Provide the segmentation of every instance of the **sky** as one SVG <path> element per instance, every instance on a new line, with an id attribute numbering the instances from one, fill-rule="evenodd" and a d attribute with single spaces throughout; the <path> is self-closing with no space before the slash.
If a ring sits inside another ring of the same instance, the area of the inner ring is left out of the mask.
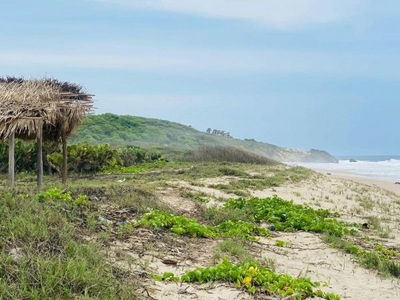
<path id="1" fill-rule="evenodd" d="M 96 115 L 107 112 L 169 120 L 191 126 L 204 132 L 207 128 L 223 130 L 238 138 L 249 138 L 286 147 L 308 150 L 312 148 L 326 150 L 334 155 L 400 155 L 400 103 L 399 99 L 400 71 L 400 2 L 393 0 L 235 0 L 50 0 L 24 1 L 14 0 L 1 4 L 0 16 L 0 76 L 22 76 L 26 78 L 51 77 L 81 84 L 90 93 L 95 94 Z"/>

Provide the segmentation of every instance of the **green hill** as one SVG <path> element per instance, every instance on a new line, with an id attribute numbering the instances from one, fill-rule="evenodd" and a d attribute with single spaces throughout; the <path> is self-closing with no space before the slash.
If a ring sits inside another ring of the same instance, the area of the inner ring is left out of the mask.
<path id="1" fill-rule="evenodd" d="M 194 150 L 204 146 L 216 145 L 217 146 L 231 146 L 245 149 L 281 161 L 316 162 L 336 162 L 336 159 L 325 151 L 315 150 L 306 151 L 279 147 L 271 144 L 249 140 L 241 140 L 209 133 L 199 131 L 191 127 L 170 121 L 132 116 L 121 116 L 107 113 L 100 115 L 93 115 L 88 117 L 79 129 L 77 134 L 71 138 L 71 143 L 76 143 L 84 141 L 91 143 L 108 143 L 112 145 L 132 145 L 151 148 L 162 148 L 172 150 Z"/>

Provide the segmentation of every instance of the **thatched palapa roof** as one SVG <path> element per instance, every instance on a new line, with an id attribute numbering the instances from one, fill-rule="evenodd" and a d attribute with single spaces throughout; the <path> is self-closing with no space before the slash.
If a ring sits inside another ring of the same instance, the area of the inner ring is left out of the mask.
<path id="1" fill-rule="evenodd" d="M 31 140 L 36 138 L 42 136 L 44 140 L 58 140 L 62 137 L 66 137 L 75 131 L 82 121 L 84 116 L 91 112 L 93 108 L 93 102 L 92 95 L 85 93 L 82 86 L 67 82 L 61 82 L 55 79 L 36 79 L 28 80 L 21 78 L 10 77 L 0 78 L 0 140 L 9 138 L 14 133 L 16 138 Z"/>

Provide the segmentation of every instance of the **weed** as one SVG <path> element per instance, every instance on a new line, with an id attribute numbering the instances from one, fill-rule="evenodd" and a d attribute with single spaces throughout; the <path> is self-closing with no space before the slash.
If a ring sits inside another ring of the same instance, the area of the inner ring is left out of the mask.
<path id="1" fill-rule="evenodd" d="M 248 176 L 248 174 L 240 170 L 235 169 L 227 167 L 222 167 L 224 168 L 220 168 L 219 171 L 221 174 L 222 175 L 227 176 L 231 176 L 244 177 Z"/>
<path id="2" fill-rule="evenodd" d="M 217 255 L 214 256 L 214 258 L 217 262 L 220 258 L 227 256 L 231 258 L 234 258 L 240 261 L 243 261 L 251 259 L 250 248 L 250 244 L 247 240 L 239 238 L 227 238 L 219 243 L 218 246 L 217 251 Z"/>
<path id="3" fill-rule="evenodd" d="M 324 241 L 330 244 L 332 247 L 343 250 L 347 253 L 352 254 L 361 265 L 368 269 L 376 270 L 380 273 L 384 275 L 389 275 L 400 279 L 400 264 L 390 259 L 400 255 L 396 251 L 387 249 L 387 248 L 381 245 L 376 246 L 373 250 L 369 251 L 363 249 L 349 241 L 342 238 L 330 235 L 324 235 Z"/>
<path id="4" fill-rule="evenodd" d="M 48 198 L 44 197 L 44 202 L 39 202 L 36 195 L 17 195 L 10 193 L 2 193 L 0 197 L 2 201 L 0 208 L 0 239 L 3 241 L 0 246 L 0 299 L 73 299 L 81 297 L 107 299 L 136 299 L 137 282 L 121 271 L 110 266 L 104 258 L 99 246 L 93 243 L 86 243 L 78 238 L 75 227 L 68 220 L 64 210 L 73 208 L 73 204 L 68 196 L 54 191 L 54 197 Z M 20 257 L 11 260 L 8 254 L 12 248 L 19 249 Z M 64 199 L 53 199 L 56 194 Z"/>
<path id="5" fill-rule="evenodd" d="M 207 223 L 211 225 L 218 225 L 226 221 L 230 220 L 235 222 L 240 220 L 250 222 L 254 221 L 254 219 L 251 215 L 243 214 L 243 212 L 238 210 L 223 208 L 216 206 L 209 207 L 202 207 L 200 211 L 201 218 Z"/>
<path id="6" fill-rule="evenodd" d="M 261 265 L 273 271 L 277 270 L 276 269 L 276 260 L 273 258 L 263 258 L 262 262 L 261 260 Z"/>
<path id="7" fill-rule="evenodd" d="M 211 200 L 207 197 L 204 197 L 204 193 L 203 193 L 185 192 L 180 195 L 185 198 L 189 198 L 202 203 L 209 203 L 210 201 Z"/>
<path id="8" fill-rule="evenodd" d="M 280 240 L 275 240 L 275 246 L 280 247 L 287 247 L 289 246 L 289 242 L 287 242 Z"/>
<path id="9" fill-rule="evenodd" d="M 264 236 L 268 235 L 269 231 L 263 228 L 257 226 L 252 223 L 239 220 L 237 221 L 227 220 L 216 226 L 203 225 L 198 223 L 195 219 L 188 218 L 184 216 L 177 216 L 161 211 L 155 210 L 149 213 L 146 213 L 138 223 L 141 226 L 150 227 L 154 229 L 163 228 L 167 228 L 176 234 L 187 235 L 193 237 L 202 237 L 215 238 L 219 236 L 230 237 L 240 237 L 251 240 L 255 240 L 255 236 Z"/>
<path id="10" fill-rule="evenodd" d="M 244 289 L 253 294 L 258 292 L 267 294 L 276 293 L 280 298 L 290 296 L 294 299 L 303 299 L 308 297 L 317 296 L 322 298 L 339 300 L 341 298 L 338 295 L 325 293 L 320 290 L 315 290 L 315 287 L 321 286 L 319 282 L 313 282 L 308 278 L 300 277 L 294 278 L 287 274 L 279 274 L 261 265 L 256 261 L 249 261 L 233 264 L 228 259 L 224 259 L 221 263 L 215 266 L 207 268 L 198 268 L 191 271 L 187 271 L 180 277 L 176 277 L 173 273 L 167 272 L 160 276 L 154 276 L 159 280 L 167 280 L 187 282 L 197 282 L 201 283 L 210 282 L 221 280 L 233 283 L 237 288 Z"/>
<path id="11" fill-rule="evenodd" d="M 263 199 L 253 198 L 249 200 L 241 199 L 231 199 L 225 204 L 225 208 L 241 211 L 244 216 L 253 216 L 256 221 L 266 221 L 274 224 L 277 230 L 284 231 L 294 231 L 298 230 L 330 233 L 338 236 L 342 236 L 349 232 L 344 223 L 335 219 L 339 214 L 331 212 L 327 210 L 321 209 L 316 210 L 306 205 L 297 205 L 292 202 L 294 201 L 287 201 L 276 196 Z"/>

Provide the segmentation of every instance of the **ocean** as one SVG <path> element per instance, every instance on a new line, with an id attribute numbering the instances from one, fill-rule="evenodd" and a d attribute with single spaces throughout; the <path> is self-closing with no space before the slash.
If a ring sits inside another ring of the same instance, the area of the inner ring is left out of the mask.
<path id="1" fill-rule="evenodd" d="M 298 165 L 315 170 L 320 171 L 322 170 L 327 171 L 331 170 L 332 172 L 339 173 L 343 172 L 344 175 L 352 176 L 370 178 L 393 182 L 400 182 L 400 155 L 380 155 L 378 156 L 336 156 L 340 163 L 295 163 Z"/>

